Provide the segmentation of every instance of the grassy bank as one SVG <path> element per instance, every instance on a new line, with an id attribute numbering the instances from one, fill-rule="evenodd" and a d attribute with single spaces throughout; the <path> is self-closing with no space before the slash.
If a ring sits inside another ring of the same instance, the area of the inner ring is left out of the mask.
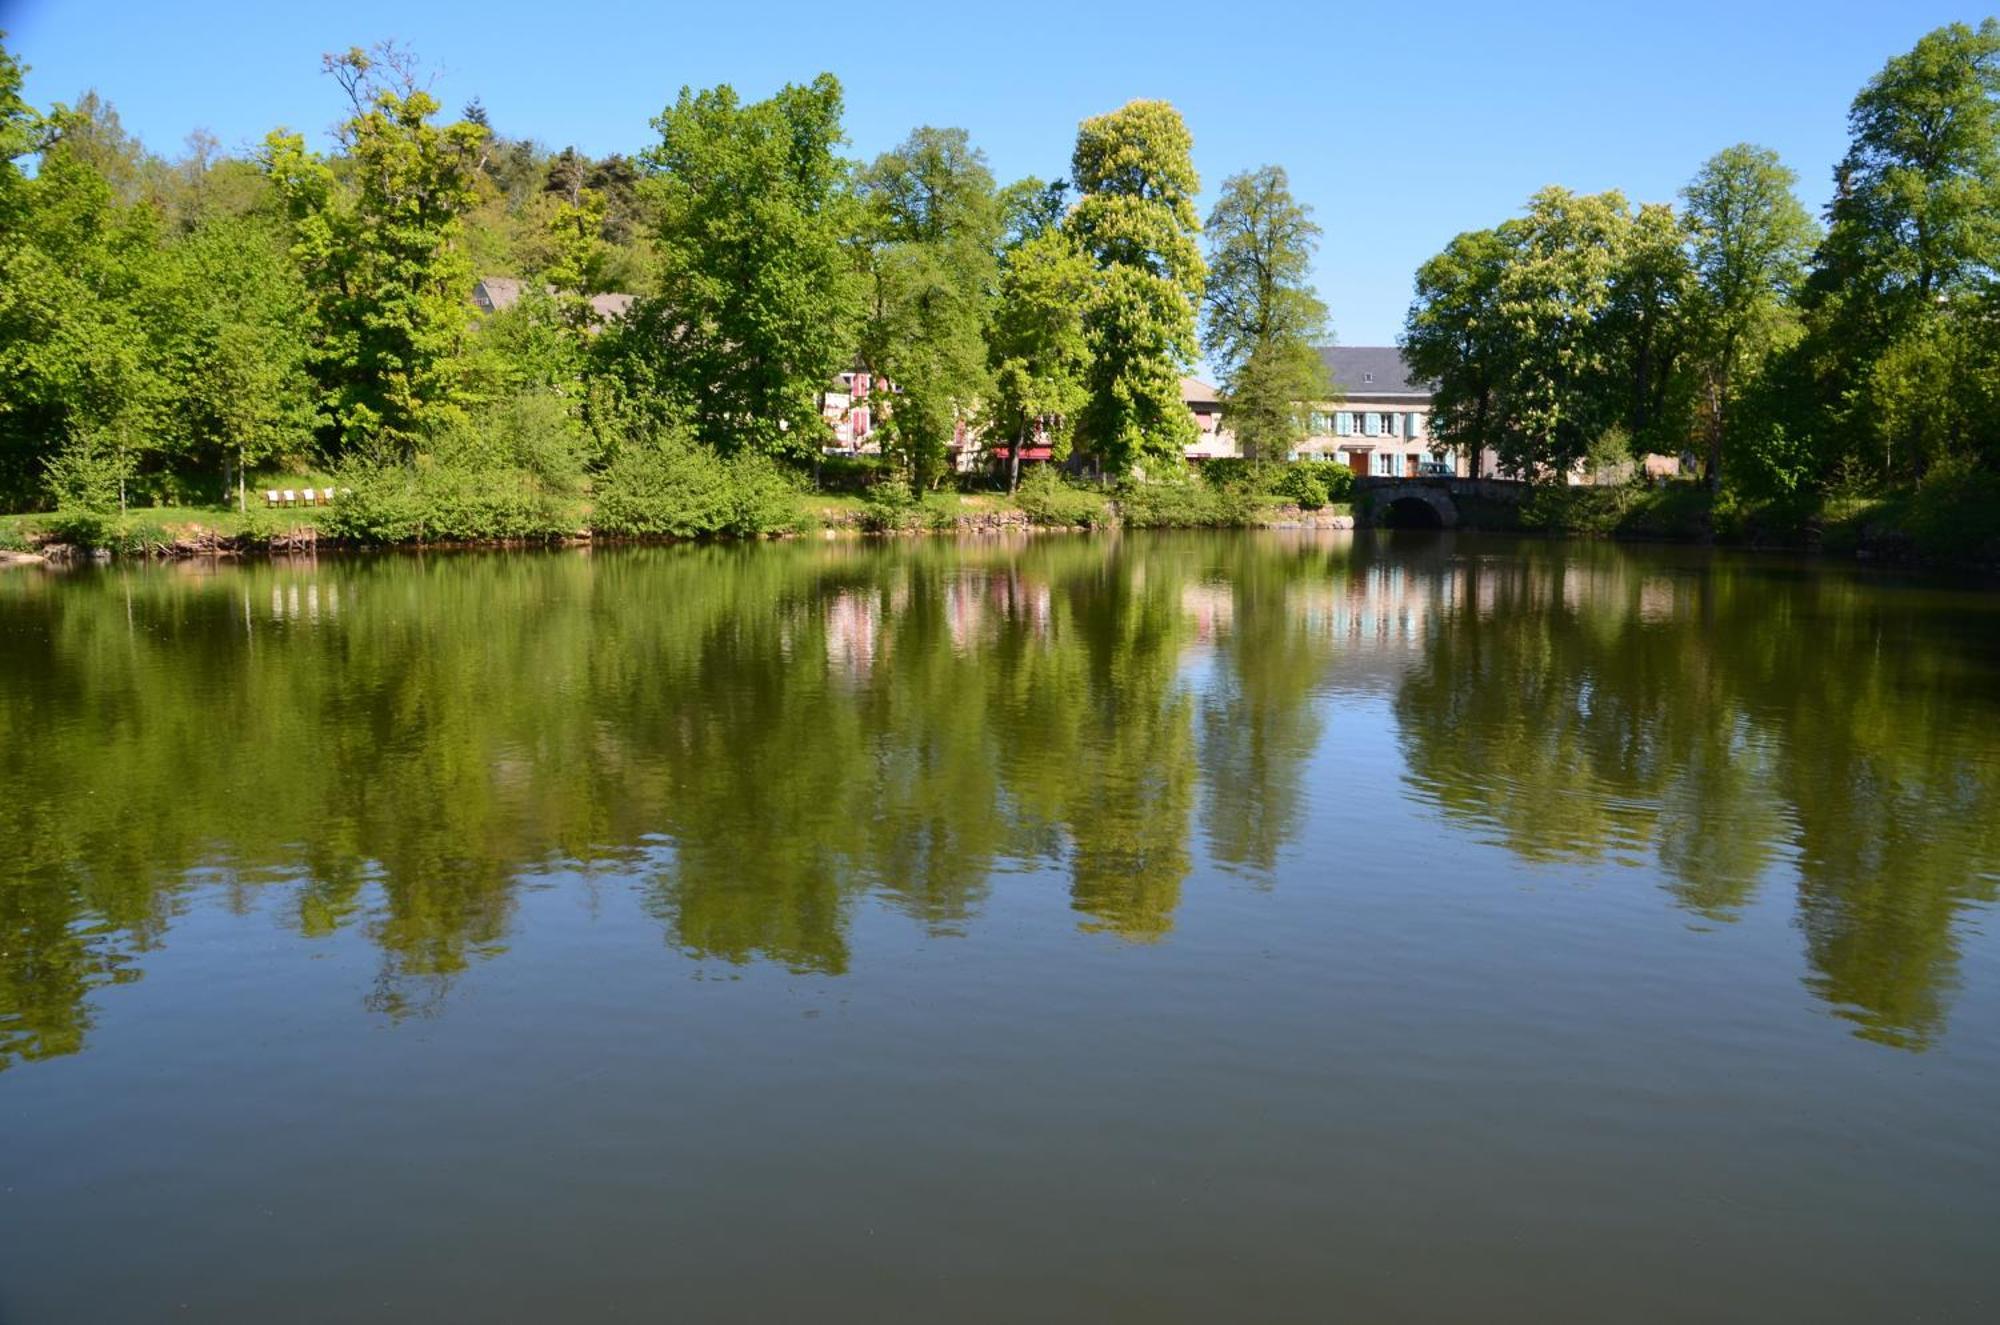
<path id="1" fill-rule="evenodd" d="M 2000 479 L 1982 474 L 1944 474 L 1910 488 L 1866 496 L 1846 495 L 1750 500 L 1727 491 L 1713 495 L 1697 483 L 1671 483 L 1657 487 L 1553 488 L 1535 493 L 1519 510 L 1524 529 L 1558 535 L 1705 543 L 1814 552 L 1866 558 L 2000 566 Z"/>
<path id="2" fill-rule="evenodd" d="M 339 477 L 340 497 L 330 506 L 280 509 L 182 506 L 105 513 L 70 511 L 0 517 L 0 548 L 162 556 L 287 550 L 305 546 L 390 546 L 551 543 L 590 539 L 763 538 L 824 533 L 971 533 L 1024 528 L 1244 528 L 1271 525 L 1334 524 L 1350 514 L 1328 491 L 1328 480 L 1294 466 L 1218 466 L 1195 476 L 1109 486 L 1067 478 L 1038 466 L 1013 493 L 983 489 L 918 492 L 880 473 L 835 475 L 847 491 L 826 491 L 759 459 L 722 460 L 705 448 L 669 446 L 630 450 L 587 481 L 556 466 L 480 468 L 436 463 L 345 470 Z"/>

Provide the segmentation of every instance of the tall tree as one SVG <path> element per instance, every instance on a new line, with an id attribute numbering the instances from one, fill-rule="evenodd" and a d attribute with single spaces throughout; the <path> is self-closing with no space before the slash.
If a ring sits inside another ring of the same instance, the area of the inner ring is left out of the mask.
<path id="1" fill-rule="evenodd" d="M 1191 159 L 1192 138 L 1178 111 L 1164 101 L 1135 101 L 1120 109 L 1082 122 L 1072 157 L 1072 176 L 1080 196 L 1066 223 L 1077 243 L 1096 263 L 1100 276 L 1084 317 L 1091 348 L 1090 399 L 1079 422 L 1079 437 L 1106 471 L 1122 475 L 1142 463 L 1153 472 L 1179 469 L 1197 428 L 1182 399 L 1180 377 L 1197 355 L 1195 309 L 1205 278 L 1194 199 L 1200 183 Z"/>
<path id="2" fill-rule="evenodd" d="M 1305 433 L 1312 404 L 1333 398 L 1332 384 L 1314 344 L 1326 335 L 1327 310 L 1310 282 L 1310 268 L 1321 230 L 1311 219 L 1311 208 L 1295 200 L 1283 167 L 1267 166 L 1226 179 L 1222 195 L 1207 220 L 1209 248 L 1203 347 L 1222 380 L 1225 415 L 1245 456 L 1256 459 L 1285 455 Z"/>
<path id="3" fill-rule="evenodd" d="M 343 188 L 333 166 L 292 133 L 275 132 L 266 139 L 266 163 L 294 229 L 292 251 L 313 295 L 317 320 L 314 368 L 322 387 L 324 423 L 346 446 L 377 437 L 405 450 L 464 415 L 465 377 L 461 354 L 469 318 L 472 273 L 462 247 L 463 219 L 472 206 L 486 129 L 470 120 L 437 126 L 438 102 L 426 91 L 408 54 L 388 45 L 326 57 L 325 67 L 347 93 L 352 114 L 341 127 L 352 189 Z"/>
<path id="4" fill-rule="evenodd" d="M 2000 23 L 1988 18 L 1977 29 L 1955 23 L 1926 34 L 1911 51 L 1890 60 L 1856 97 L 1849 114 L 1851 145 L 1836 174 L 1838 189 L 1808 291 L 1810 341 L 1805 349 L 1818 390 L 1818 410 L 1800 425 L 1818 433 L 1818 462 L 1824 474 L 1846 464 L 1880 478 L 1921 478 L 1935 453 L 1903 444 L 1883 413 L 1868 407 L 1893 371 L 1906 374 L 1923 362 L 1923 376 L 1942 381 L 1950 360 L 1972 364 L 1950 347 L 1968 343 L 1964 334 L 1932 324 L 1977 317 L 1978 297 L 2000 268 Z M 1960 382 L 1955 393 L 1979 385 Z"/>
<path id="5" fill-rule="evenodd" d="M 1583 458 L 1607 427 L 1620 422 L 1620 404 L 1605 387 L 1614 362 L 1599 320 L 1612 300 L 1614 280 L 1624 259 L 1632 219 L 1622 194 L 1580 195 L 1556 186 L 1537 192 L 1524 215 L 1500 227 L 1511 254 L 1498 275 L 1497 304 L 1511 352 L 1502 364 L 1501 393 L 1507 404 L 1510 423 L 1499 439 L 1502 466 L 1529 478 L 1558 479 Z"/>
<path id="6" fill-rule="evenodd" d="M 267 217 L 217 217 L 169 245 L 141 297 L 153 357 L 163 380 L 163 403 L 155 427 L 156 440 L 171 462 L 216 484 L 207 490 L 243 506 L 245 469 L 282 454 L 303 454 L 312 439 L 315 397 L 307 370 L 309 309 L 306 291 L 286 252 L 284 240 Z"/>
<path id="7" fill-rule="evenodd" d="M 1468 455 L 1472 476 L 1480 477 L 1483 454 L 1500 449 L 1505 417 L 1499 391 L 1508 356 L 1509 328 L 1499 309 L 1500 278 L 1509 256 L 1508 243 L 1498 230 L 1488 229 L 1462 233 L 1418 269 L 1413 302 L 1406 319 L 1401 348 L 1414 376 L 1429 383 L 1433 393 L 1429 425 L 1435 439 Z"/>
<path id="8" fill-rule="evenodd" d="M 1697 365 L 1706 435 L 1705 479 L 1713 491 L 1719 486 L 1729 444 L 1730 420 L 1739 397 L 1771 354 L 1796 335 L 1797 319 L 1793 307 L 1818 230 L 1795 194 L 1796 175 L 1770 150 L 1745 143 L 1732 146 L 1712 157 L 1683 191 L 1684 214 L 1698 287 L 1694 305 Z"/>
<path id="9" fill-rule="evenodd" d="M 1645 204 L 1628 220 L 1598 330 L 1605 344 L 1607 409 L 1631 451 L 1681 453 L 1689 436 L 1691 395 L 1688 368 L 1696 278 L 1689 258 L 1684 227 L 1669 205 Z"/>
<path id="10" fill-rule="evenodd" d="M 1095 285 L 1095 266 L 1061 227 L 1050 227 L 1035 234 L 1006 253 L 989 339 L 994 384 L 983 422 L 988 433 L 1008 440 L 1010 488 L 1018 485 L 1022 447 L 1037 443 L 1049 445 L 1052 461 L 1068 459 L 1076 419 L 1088 400 L 1090 352 L 1083 311 Z"/>
<path id="11" fill-rule="evenodd" d="M 1892 58 L 1855 99 L 1849 114 L 1851 146 L 1837 173 L 1839 192 L 1832 206 L 1825 260 L 1834 273 L 1861 284 L 1892 315 L 1923 307 L 1980 281 L 2000 263 L 2000 22 L 1989 17 L 1976 30 L 1957 22 L 1925 35 L 1911 52 Z"/>
<path id="12" fill-rule="evenodd" d="M 993 178 L 982 153 L 970 146 L 965 130 L 923 127 L 874 163 L 861 177 L 867 269 L 871 285 L 870 313 L 862 337 L 862 353 L 869 366 L 896 386 L 883 418 L 886 444 L 916 486 L 928 487 L 946 472 L 947 447 L 990 387 L 984 335 L 996 276 L 1000 221 Z"/>
<path id="13" fill-rule="evenodd" d="M 149 351 L 138 297 L 157 262 L 160 228 L 150 207 L 121 204 L 110 181 L 93 164 L 92 116 L 57 106 L 46 117 L 31 111 L 19 97 L 20 65 L 0 52 L 0 264 L 0 494 L 17 505 L 51 497 L 64 504 L 117 505 L 145 461 L 162 407 L 163 380 Z M 16 163 L 37 153 L 32 177 Z"/>
<path id="14" fill-rule="evenodd" d="M 842 90 L 836 78 L 824 73 L 808 86 L 788 85 L 771 99 L 745 105 L 728 85 L 697 93 L 688 88 L 653 122 L 661 141 L 645 153 L 646 189 L 657 208 L 658 295 L 638 309 L 634 338 L 652 362 L 652 377 L 685 403 L 700 437 L 726 452 L 753 450 L 805 459 L 816 454 L 825 434 L 818 399 L 828 380 L 851 360 L 856 291 L 843 241 L 851 232 L 847 163 L 835 154 L 841 143 Z"/>

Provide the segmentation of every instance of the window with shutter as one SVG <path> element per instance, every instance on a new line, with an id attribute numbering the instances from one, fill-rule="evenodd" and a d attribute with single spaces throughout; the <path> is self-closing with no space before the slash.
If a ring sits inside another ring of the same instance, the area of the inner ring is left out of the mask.
<path id="1" fill-rule="evenodd" d="M 1370 436 L 1378 436 L 1381 432 L 1381 413 L 1373 411 L 1369 411 L 1364 414 L 1364 434 Z"/>
<path id="2" fill-rule="evenodd" d="M 1340 436 L 1350 436 L 1353 432 L 1353 417 L 1351 412 L 1341 411 L 1336 414 L 1336 433 Z"/>

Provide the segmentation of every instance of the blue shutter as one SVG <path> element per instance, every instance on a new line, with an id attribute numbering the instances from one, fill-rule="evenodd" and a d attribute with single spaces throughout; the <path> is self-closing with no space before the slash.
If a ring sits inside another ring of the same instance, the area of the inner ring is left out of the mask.
<path id="1" fill-rule="evenodd" d="M 1381 431 L 1381 416 L 1379 412 L 1369 411 L 1364 413 L 1364 433 L 1368 436 L 1379 436 Z"/>
<path id="2" fill-rule="evenodd" d="M 1415 438 L 1419 436 L 1420 417 L 1418 413 L 1412 412 L 1407 415 L 1406 426 L 1406 437 Z"/>
<path id="3" fill-rule="evenodd" d="M 1336 414 L 1336 433 L 1340 436 L 1351 436 L 1353 432 L 1353 416 L 1351 412 L 1341 411 Z"/>

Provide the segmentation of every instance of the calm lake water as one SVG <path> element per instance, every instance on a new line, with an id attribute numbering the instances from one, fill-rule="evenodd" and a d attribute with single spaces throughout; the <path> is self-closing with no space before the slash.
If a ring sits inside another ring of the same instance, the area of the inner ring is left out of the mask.
<path id="1" fill-rule="evenodd" d="M 2000 1300 L 2000 592 L 1786 561 L 1595 545 L 1277 534 L 552 552 L 0 573 L 0 1321 L 1026 1320 L 1994 1321 Z"/>

